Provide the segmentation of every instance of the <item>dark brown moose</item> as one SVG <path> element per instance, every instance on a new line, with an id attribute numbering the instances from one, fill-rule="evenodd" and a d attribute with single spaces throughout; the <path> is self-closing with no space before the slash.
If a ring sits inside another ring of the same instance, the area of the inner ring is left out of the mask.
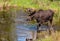
<path id="1" fill-rule="evenodd" d="M 29 8 L 26 10 L 30 13 L 28 17 L 27 21 L 36 20 L 37 24 L 38 24 L 37 27 L 37 32 L 39 32 L 39 28 L 42 24 L 47 23 L 48 23 L 49 29 L 49 34 L 51 34 L 53 30 L 52 24 L 54 13 L 55 12 L 50 9 L 46 10 L 41 9 L 36 11 L 36 10 Z"/>

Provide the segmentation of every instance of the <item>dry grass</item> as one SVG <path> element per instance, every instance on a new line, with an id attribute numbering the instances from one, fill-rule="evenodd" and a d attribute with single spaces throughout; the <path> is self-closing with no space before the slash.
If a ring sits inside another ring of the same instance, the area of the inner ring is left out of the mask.
<path id="1" fill-rule="evenodd" d="M 55 33 L 50 36 L 49 37 L 47 33 L 43 33 L 39 34 L 41 36 L 45 38 L 38 37 L 40 38 L 35 41 L 60 41 L 60 32 L 56 31 L 56 33 Z"/>

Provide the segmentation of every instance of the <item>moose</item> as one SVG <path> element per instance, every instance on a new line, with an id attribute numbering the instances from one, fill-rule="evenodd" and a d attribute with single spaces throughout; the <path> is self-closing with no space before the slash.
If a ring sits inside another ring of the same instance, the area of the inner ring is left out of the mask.
<path id="1" fill-rule="evenodd" d="M 41 9 L 37 10 L 35 10 L 31 8 L 27 8 L 28 13 L 30 13 L 28 16 L 28 17 L 27 21 L 36 20 L 37 24 L 37 32 L 39 32 L 39 27 L 43 24 L 47 23 L 49 27 L 49 31 L 48 29 L 49 34 L 53 33 L 51 32 L 54 31 L 52 25 L 53 18 L 54 14 L 54 11 L 50 9 L 46 10 Z"/>

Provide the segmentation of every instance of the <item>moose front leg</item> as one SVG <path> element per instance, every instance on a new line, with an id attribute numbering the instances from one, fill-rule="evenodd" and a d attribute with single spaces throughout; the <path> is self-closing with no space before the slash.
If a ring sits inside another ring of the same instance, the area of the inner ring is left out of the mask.
<path id="1" fill-rule="evenodd" d="M 39 27 L 42 25 L 40 24 L 38 24 L 37 27 L 37 37 L 36 37 L 38 40 L 39 36 L 38 34 L 40 33 Z"/>
<path id="2" fill-rule="evenodd" d="M 50 20 L 49 23 L 49 35 L 53 34 L 54 32 L 54 30 L 52 26 L 52 20 Z"/>
<path id="3" fill-rule="evenodd" d="M 39 27 L 40 29 L 41 24 L 38 24 L 37 27 L 37 32 L 39 33 L 40 32 Z"/>

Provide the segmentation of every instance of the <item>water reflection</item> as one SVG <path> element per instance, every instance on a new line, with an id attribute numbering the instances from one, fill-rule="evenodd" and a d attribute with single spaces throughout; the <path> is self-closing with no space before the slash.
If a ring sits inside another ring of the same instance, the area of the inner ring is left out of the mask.
<path id="1" fill-rule="evenodd" d="M 26 41 L 26 37 L 22 36 L 24 37 L 18 37 L 18 41 Z"/>
<path id="2" fill-rule="evenodd" d="M 30 38 L 28 39 L 32 38 L 32 31 L 36 31 L 37 30 L 36 27 L 37 29 L 36 25 L 32 25 L 26 24 L 20 24 L 15 27 L 18 29 L 16 29 L 18 40 L 19 41 L 25 41 L 27 37 L 28 38 Z"/>

